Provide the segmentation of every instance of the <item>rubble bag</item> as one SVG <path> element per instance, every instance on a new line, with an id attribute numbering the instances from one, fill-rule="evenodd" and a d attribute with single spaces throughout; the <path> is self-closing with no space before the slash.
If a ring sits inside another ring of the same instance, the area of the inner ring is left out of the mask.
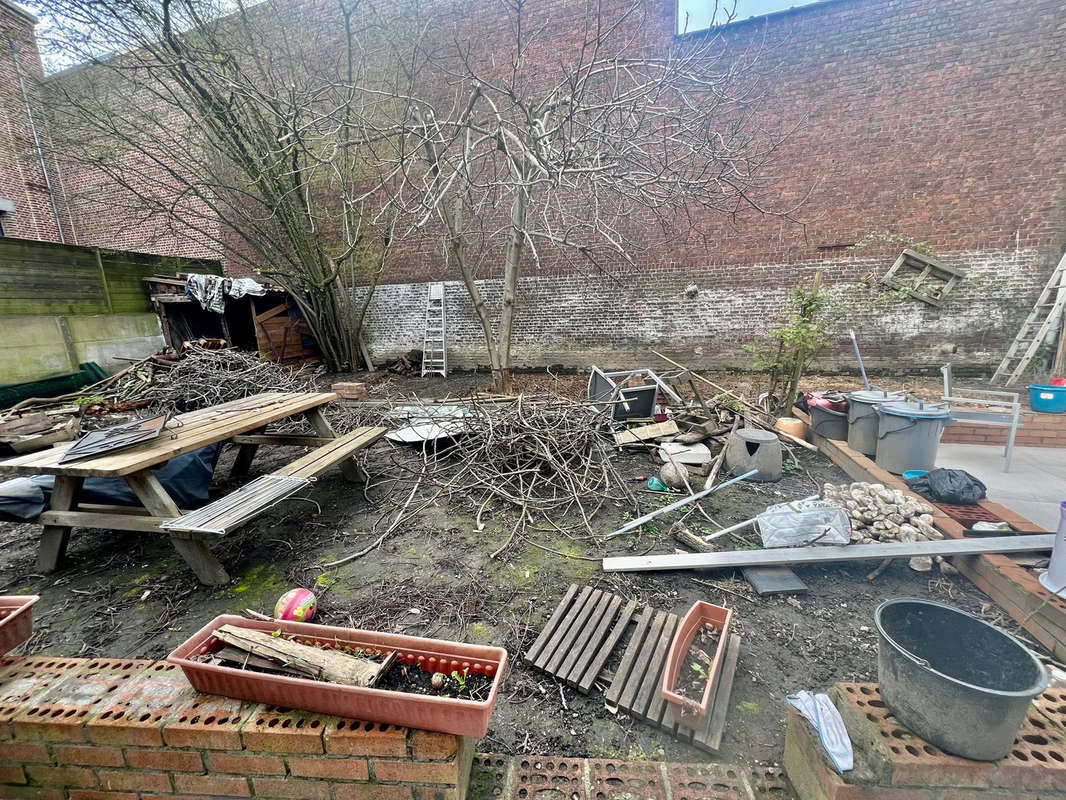
<path id="1" fill-rule="evenodd" d="M 978 479 L 964 470 L 952 469 L 934 469 L 922 475 L 907 481 L 908 488 L 930 501 L 959 505 L 974 505 L 986 496 L 986 486 Z"/>

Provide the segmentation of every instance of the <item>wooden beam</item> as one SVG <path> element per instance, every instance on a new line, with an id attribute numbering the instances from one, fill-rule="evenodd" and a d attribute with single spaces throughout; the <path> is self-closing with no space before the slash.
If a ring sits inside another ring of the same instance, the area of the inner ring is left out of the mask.
<path id="1" fill-rule="evenodd" d="M 751 550 L 604 558 L 602 567 L 605 572 L 737 568 L 749 566 L 784 566 L 845 561 L 880 560 L 886 558 L 907 558 L 917 556 L 954 556 L 1029 552 L 1050 550 L 1054 547 L 1055 534 L 1007 536 L 972 539 L 888 543 Z"/>
<path id="2" fill-rule="evenodd" d="M 327 438 L 318 436 L 302 435 L 267 434 L 260 435 L 243 435 L 235 436 L 231 439 L 232 443 L 240 445 L 296 446 L 316 447 L 334 443 L 335 437 Z"/>

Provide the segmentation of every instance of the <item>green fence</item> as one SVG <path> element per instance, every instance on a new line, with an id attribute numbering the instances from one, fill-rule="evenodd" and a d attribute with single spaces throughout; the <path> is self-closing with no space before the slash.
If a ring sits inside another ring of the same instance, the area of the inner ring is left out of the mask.
<path id="1" fill-rule="evenodd" d="M 149 296 L 143 279 L 154 274 L 174 275 L 178 272 L 222 273 L 220 261 L 207 259 L 187 259 L 132 252 L 65 245 L 22 239 L 0 238 L 0 317 L 11 316 L 119 314 L 152 311 Z"/>

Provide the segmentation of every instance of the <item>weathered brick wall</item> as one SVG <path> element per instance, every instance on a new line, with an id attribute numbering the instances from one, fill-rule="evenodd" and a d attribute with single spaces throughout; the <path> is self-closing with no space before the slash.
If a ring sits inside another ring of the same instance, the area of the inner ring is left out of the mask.
<path id="1" fill-rule="evenodd" d="M 66 215 L 62 181 L 55 162 L 48 150 L 48 130 L 40 102 L 40 82 L 43 72 L 34 31 L 35 19 L 7 2 L 0 1 L 0 198 L 11 200 L 15 207 L 15 213 L 4 215 L 1 220 L 6 235 L 49 241 L 60 241 L 60 235 L 32 135 L 32 131 L 14 60 L 18 58 L 30 103 L 42 142 L 64 233 L 68 242 L 77 242 Z M 12 52 L 11 42 L 16 42 L 18 49 L 17 57 Z"/>
<path id="2" fill-rule="evenodd" d="M 730 53 L 751 55 L 758 48 L 769 71 L 757 122 L 794 133 L 781 144 L 766 202 L 777 210 L 806 199 L 789 219 L 743 211 L 735 217 L 703 215 L 685 241 L 641 252 L 634 267 L 618 261 L 605 265 L 614 278 L 587 273 L 547 251 L 539 264 L 526 263 L 516 341 L 517 364 L 634 363 L 653 345 L 676 351 L 697 365 L 750 363 L 738 346 L 764 328 L 793 286 L 809 282 L 818 266 L 847 303 L 873 367 L 929 367 L 947 360 L 977 366 L 994 365 L 1016 329 L 1019 311 L 1032 302 L 1066 241 L 1066 31 L 1061 22 L 1062 0 L 832 0 L 728 27 L 724 36 Z M 844 248 L 879 230 L 927 243 L 954 264 L 971 269 L 984 285 L 966 287 L 939 311 L 912 300 L 885 305 L 857 283 L 864 274 L 887 271 L 899 248 L 864 251 L 855 259 Z M 380 353 L 396 353 L 421 344 L 423 280 L 458 280 L 444 265 L 439 241 L 429 236 L 410 243 L 391 265 L 372 313 L 370 335 Z M 583 2 L 560 0 L 529 7 L 548 32 L 526 56 L 546 70 L 575 45 Z M 484 364 L 479 337 L 457 286 L 449 285 L 454 365 Z M 492 0 L 476 0 L 472 14 L 454 19 L 455 30 L 491 42 L 500 39 L 505 18 Z M 665 47 L 673 31 L 673 0 L 652 0 L 644 34 L 649 48 Z M 287 26 L 313 28 L 329 15 L 325 4 L 308 0 L 294 4 Z M 87 214 L 94 242 L 108 238 L 116 221 Z M 827 354 L 828 367 L 848 359 L 842 338 Z M 702 288 L 695 302 L 680 292 L 690 282 Z M 137 247 L 136 232 L 125 227 L 122 246 Z"/>
<path id="3" fill-rule="evenodd" d="M 1004 338 L 1012 336 L 1027 307 L 1018 298 L 1040 279 L 1045 261 L 1040 250 L 981 250 L 946 253 L 944 261 L 973 276 L 939 310 L 915 300 L 897 300 L 862 282 L 864 275 L 886 271 L 894 257 L 869 256 L 753 265 L 761 280 L 754 285 L 746 272 L 728 264 L 633 270 L 617 280 L 605 276 L 569 275 L 523 278 L 513 348 L 516 366 L 623 367 L 653 363 L 652 347 L 693 367 L 751 368 L 753 357 L 745 348 L 787 304 L 792 284 L 810 284 L 820 269 L 833 293 L 833 329 L 817 367 L 824 369 L 855 369 L 848 328 L 858 331 L 868 369 L 894 369 L 904 366 L 934 370 L 947 361 L 960 367 L 986 365 L 998 359 Z M 378 287 L 369 310 L 369 341 L 378 362 L 421 346 L 428 284 L 392 284 Z M 453 280 L 445 284 L 450 366 L 461 368 L 487 366 L 484 340 L 463 283 Z M 479 286 L 490 306 L 500 298 L 500 281 L 483 281 Z M 685 289 L 692 284 L 700 290 L 695 298 L 686 297 Z"/>
<path id="4" fill-rule="evenodd" d="M 176 666 L 161 661 L 27 657 L 0 660 L 0 797 L 46 800 L 135 800 L 139 798 L 291 798 L 295 800 L 463 800 L 473 755 L 473 739 L 283 709 L 196 693 Z"/>

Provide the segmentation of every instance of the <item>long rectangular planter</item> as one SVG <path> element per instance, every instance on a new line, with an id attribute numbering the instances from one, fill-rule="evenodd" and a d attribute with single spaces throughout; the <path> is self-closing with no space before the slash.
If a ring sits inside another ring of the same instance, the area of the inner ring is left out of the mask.
<path id="1" fill-rule="evenodd" d="M 691 727 L 709 712 L 716 682 L 730 632 L 733 610 L 698 600 L 688 611 L 679 625 L 670 646 L 663 675 L 662 697 L 670 704 L 675 722 Z M 698 631 L 708 624 L 719 631 L 719 638 L 706 685 L 701 700 L 698 704 L 693 700 L 682 696 L 676 692 L 680 674 L 690 647 Z"/>
<path id="2" fill-rule="evenodd" d="M 288 621 L 262 621 L 224 614 L 217 617 L 171 653 L 167 660 L 181 667 L 191 684 L 199 691 L 251 701 L 374 722 L 481 738 L 486 734 L 507 662 L 507 651 L 502 648 Z M 383 654 L 395 649 L 398 662 L 417 666 L 426 671 L 450 673 L 454 670 L 485 674 L 493 678 L 488 698 L 481 701 L 431 696 L 373 688 L 351 686 L 270 674 L 204 663 L 192 658 L 218 650 L 223 644 L 212 634 L 225 624 L 267 632 L 278 630 L 296 636 L 298 641 L 310 644 L 339 645 L 375 650 Z"/>
<path id="3" fill-rule="evenodd" d="M 31 595 L 27 596 L 0 596 L 0 655 L 5 655 L 13 649 L 28 640 L 32 632 L 32 606 L 40 600 L 40 596 Z"/>

